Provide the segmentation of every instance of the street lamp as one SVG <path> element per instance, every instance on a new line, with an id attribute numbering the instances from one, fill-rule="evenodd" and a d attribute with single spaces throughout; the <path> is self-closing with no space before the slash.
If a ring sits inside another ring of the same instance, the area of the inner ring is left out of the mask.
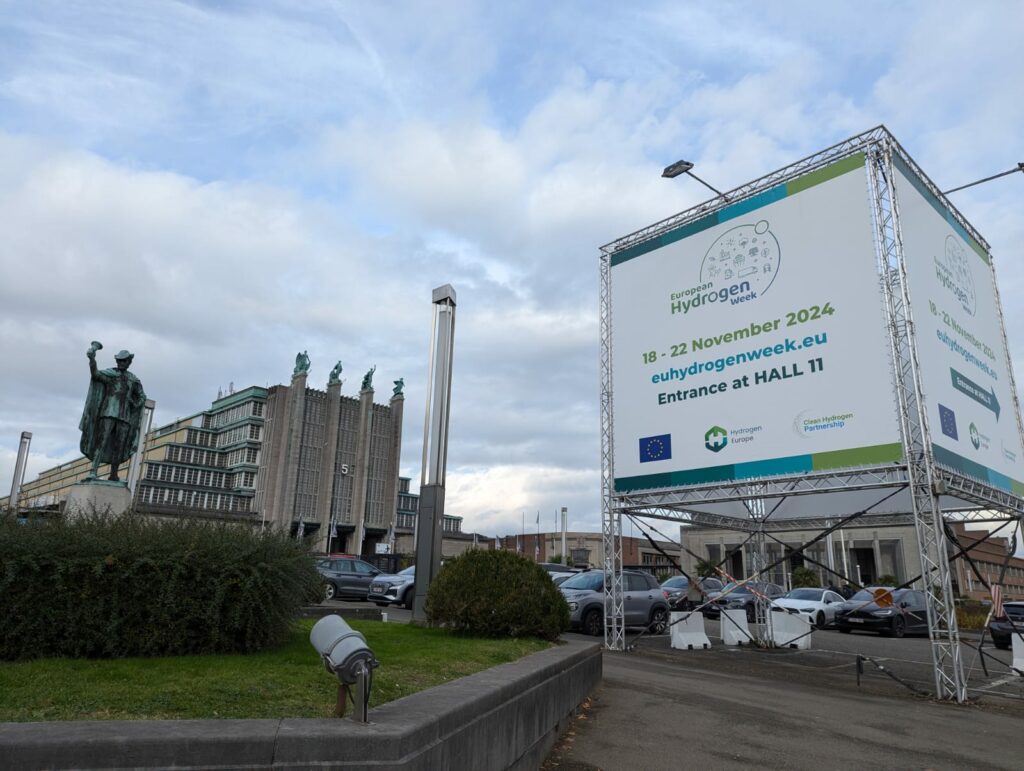
<path id="1" fill-rule="evenodd" d="M 954 192 L 990 181 L 1013 173 L 1020 172 L 1024 173 L 1024 162 L 1020 162 L 1015 167 L 1008 170 L 946 191 L 942 195 L 947 195 Z"/>
<path id="2" fill-rule="evenodd" d="M 712 186 L 692 172 L 694 164 L 685 160 L 680 160 L 664 168 L 661 176 L 664 178 L 674 178 L 685 173 L 692 177 L 715 193 L 720 197 L 728 199 L 726 195 Z"/>

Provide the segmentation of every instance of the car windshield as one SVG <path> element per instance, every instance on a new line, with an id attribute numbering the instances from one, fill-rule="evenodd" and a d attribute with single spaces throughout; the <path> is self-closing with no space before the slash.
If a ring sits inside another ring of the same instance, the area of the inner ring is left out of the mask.
<path id="1" fill-rule="evenodd" d="M 740 585 L 735 582 L 731 582 L 723 586 L 722 593 L 729 593 L 733 594 L 742 593 L 752 593 L 749 584 Z"/>
<path id="2" fill-rule="evenodd" d="M 801 588 L 799 589 L 793 589 L 784 596 L 785 599 L 816 601 L 822 600 L 823 589 L 817 589 Z"/>
<path id="3" fill-rule="evenodd" d="M 1019 619 L 1024 619 L 1024 605 L 1010 605 L 1008 604 L 1004 606 L 1005 614 L 1016 621 Z"/>
<path id="4" fill-rule="evenodd" d="M 872 588 L 863 589 L 859 591 L 850 598 L 849 602 L 870 602 L 875 600 L 875 594 L 880 590 L 892 591 L 884 587 L 870 587 Z"/>
<path id="5" fill-rule="evenodd" d="M 599 572 L 589 572 L 576 575 L 561 584 L 559 588 L 566 589 L 597 591 L 603 590 L 603 575 Z"/>
<path id="6" fill-rule="evenodd" d="M 661 586 L 666 589 L 688 587 L 688 580 L 683 576 L 676 576 L 665 581 Z"/>

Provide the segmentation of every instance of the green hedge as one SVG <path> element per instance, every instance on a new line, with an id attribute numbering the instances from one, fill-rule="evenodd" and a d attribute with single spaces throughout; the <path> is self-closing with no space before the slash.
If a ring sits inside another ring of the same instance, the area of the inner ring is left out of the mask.
<path id="1" fill-rule="evenodd" d="M 301 604 L 322 598 L 322 582 L 303 544 L 274 531 L 190 519 L 160 520 L 128 514 L 118 517 L 87 516 L 71 520 L 34 520 L 21 525 L 9 514 L 0 518 L 0 660 L 45 657 L 109 657 L 258 651 L 283 642 Z"/>
<path id="2" fill-rule="evenodd" d="M 428 621 L 458 631 L 485 637 L 534 636 L 554 641 L 569 625 L 569 608 L 561 592 L 554 584 L 548 572 L 533 562 L 513 552 L 506 551 L 470 550 L 447 562 L 432 583 L 427 596 L 425 609 Z"/>

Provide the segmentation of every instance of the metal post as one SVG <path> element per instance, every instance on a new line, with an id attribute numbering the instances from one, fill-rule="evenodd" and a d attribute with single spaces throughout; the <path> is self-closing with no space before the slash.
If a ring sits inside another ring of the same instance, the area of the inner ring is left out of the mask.
<path id="1" fill-rule="evenodd" d="M 19 447 L 12 483 L 9 501 L 9 509 L 17 516 L 20 493 L 23 482 L 32 435 L 31 432 L 22 432 Z"/>
<path id="2" fill-rule="evenodd" d="M 420 509 L 418 517 L 416 553 L 417 557 L 414 594 L 413 621 L 421 623 L 426 621 L 425 608 L 426 597 L 430 584 L 440 568 L 443 519 L 452 373 L 456 295 L 450 284 L 433 289 L 432 298 L 434 309 L 430 367 L 426 402 L 420 496 Z"/>
<path id="3" fill-rule="evenodd" d="M 563 564 L 567 567 L 569 567 L 569 563 L 567 551 L 567 507 L 562 506 L 561 509 L 561 548 Z"/>
<path id="4" fill-rule="evenodd" d="M 368 679 L 368 670 L 364 663 L 360 662 L 356 664 L 356 681 L 355 686 L 353 720 L 360 723 L 367 723 Z"/>

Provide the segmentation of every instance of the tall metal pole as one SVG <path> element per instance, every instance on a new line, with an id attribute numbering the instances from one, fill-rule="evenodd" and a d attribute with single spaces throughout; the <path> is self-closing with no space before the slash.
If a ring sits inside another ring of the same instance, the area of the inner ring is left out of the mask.
<path id="1" fill-rule="evenodd" d="M 14 472 L 9 500 L 9 509 L 17 516 L 19 499 L 27 462 L 32 435 L 31 432 L 22 432 L 20 442 L 19 449 Z"/>
<path id="2" fill-rule="evenodd" d="M 440 569 L 441 551 L 443 535 L 443 517 L 451 390 L 456 294 L 451 285 L 447 284 L 433 290 L 433 331 L 431 343 L 431 357 L 425 413 L 425 420 L 416 552 L 416 567 L 413 614 L 413 622 L 425 623 L 425 601 L 430 584 Z"/>
<path id="3" fill-rule="evenodd" d="M 561 548 L 563 565 L 569 566 L 569 560 L 567 552 L 567 507 L 562 506 L 561 509 Z"/>

